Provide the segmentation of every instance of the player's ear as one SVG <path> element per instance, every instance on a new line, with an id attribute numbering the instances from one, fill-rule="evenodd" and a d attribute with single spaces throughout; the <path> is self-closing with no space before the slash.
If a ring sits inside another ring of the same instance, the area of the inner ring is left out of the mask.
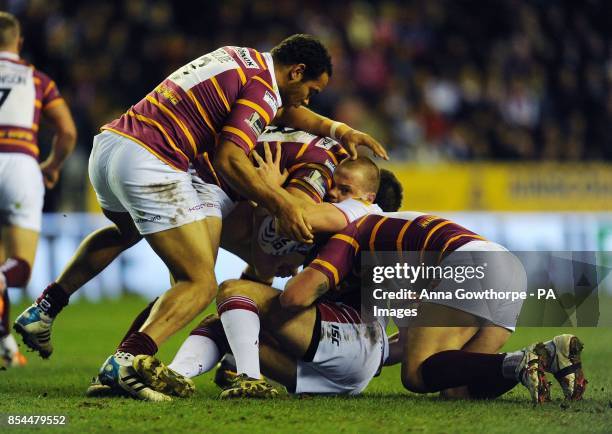
<path id="1" fill-rule="evenodd" d="M 366 194 L 366 198 L 368 202 L 373 203 L 375 203 L 374 202 L 376 198 L 376 193 L 372 192 L 370 192 Z"/>
<path id="2" fill-rule="evenodd" d="M 302 63 L 294 65 L 291 67 L 289 74 L 290 81 L 295 82 L 297 82 L 302 81 L 306 65 Z"/>

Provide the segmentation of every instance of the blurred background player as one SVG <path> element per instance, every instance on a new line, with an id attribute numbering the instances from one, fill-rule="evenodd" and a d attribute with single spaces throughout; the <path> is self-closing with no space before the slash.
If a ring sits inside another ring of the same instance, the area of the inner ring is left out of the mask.
<path id="1" fill-rule="evenodd" d="M 54 81 L 19 57 L 19 53 L 23 42 L 19 23 L 13 15 L 0 11 L 0 318 L 0 364 L 12 366 L 26 364 L 25 358 L 18 350 L 14 337 L 10 334 L 9 319 L 9 298 L 8 287 L 25 287 L 29 280 L 35 257 L 40 229 L 45 187 L 52 188 L 56 185 L 64 161 L 72 151 L 76 142 L 76 129 L 68 107 L 62 98 Z M 55 130 L 51 153 L 45 161 L 39 165 L 38 133 L 41 115 L 51 123 Z"/>
<path id="2" fill-rule="evenodd" d="M 108 358 L 101 371 L 107 384 L 122 388 L 135 397 L 156 400 L 165 399 L 136 381 L 130 365 L 135 354 L 156 354 L 159 345 L 190 321 L 210 303 L 217 291 L 214 268 L 219 242 L 222 215 L 233 205 L 226 194 L 218 185 L 204 183 L 192 177 L 188 167 L 200 156 L 209 159 L 211 166 L 235 190 L 265 207 L 277 217 L 283 230 L 297 240 L 307 242 L 312 237 L 299 202 L 281 188 L 270 189 L 261 181 L 248 157 L 258 137 L 272 119 L 322 135 L 338 136 L 351 154 L 356 155 L 356 145 L 367 145 L 379 156 L 386 156 L 384 149 L 369 136 L 302 108 L 312 96 L 325 88 L 332 72 L 331 59 L 325 47 L 316 39 L 307 35 L 295 35 L 284 40 L 268 54 L 244 47 L 223 47 L 196 59 L 174 72 L 143 99 L 118 119 L 102 127 L 102 133 L 95 137 L 89 165 L 90 177 L 103 212 L 115 224 L 95 232 L 85 239 L 61 276 L 46 288 L 34 305 L 17 318 L 15 326 L 29 346 L 46 358 L 52 353 L 49 337 L 52 321 L 67 303 L 69 296 L 101 271 L 122 252 L 144 237 L 171 272 L 176 282 L 156 303 L 145 323 L 121 344 L 116 353 Z"/>

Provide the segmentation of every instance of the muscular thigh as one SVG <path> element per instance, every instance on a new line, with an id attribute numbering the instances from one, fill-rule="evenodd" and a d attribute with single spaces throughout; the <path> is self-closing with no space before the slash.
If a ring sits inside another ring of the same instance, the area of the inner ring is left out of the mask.
<path id="1" fill-rule="evenodd" d="M 40 232 L 29 229 L 22 228 L 17 226 L 0 226 L 0 238 L 1 242 L 0 246 L 3 250 L 0 254 L 0 260 L 4 261 L 6 258 L 15 257 L 25 260 L 32 268 L 34 261 Z"/>

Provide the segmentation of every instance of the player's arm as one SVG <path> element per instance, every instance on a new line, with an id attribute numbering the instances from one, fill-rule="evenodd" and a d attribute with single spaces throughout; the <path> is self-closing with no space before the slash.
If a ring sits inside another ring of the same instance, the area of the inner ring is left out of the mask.
<path id="1" fill-rule="evenodd" d="M 289 280 L 284 290 L 281 294 L 279 299 L 282 307 L 289 310 L 300 310 L 310 306 L 322 295 L 330 289 L 329 285 L 329 281 L 326 275 L 317 270 L 307 266 L 304 270 Z"/>
<path id="2" fill-rule="evenodd" d="M 288 126 L 306 131 L 319 136 L 327 136 L 338 140 L 349 153 L 351 159 L 357 158 L 357 146 L 365 146 L 372 150 L 376 156 L 383 158 L 388 160 L 388 154 L 381 144 L 369 135 L 358 130 L 354 129 L 343 123 L 337 122 L 316 113 L 303 106 L 298 107 L 285 107 L 277 116 L 274 123 L 276 124 Z"/>
<path id="3" fill-rule="evenodd" d="M 268 209 L 274 215 L 279 219 L 279 223 L 283 232 L 300 242 L 311 242 L 313 237 L 305 217 L 301 204 L 280 186 L 274 187 L 265 184 L 257 173 L 255 168 L 241 147 L 229 140 L 222 140 L 215 158 L 215 166 L 227 182 L 238 192 Z"/>
<path id="4" fill-rule="evenodd" d="M 72 152 L 75 146 L 77 137 L 77 130 L 69 109 L 66 103 L 62 99 L 57 99 L 47 108 L 43 110 L 43 114 L 52 124 L 55 130 L 55 134 L 53 138 L 51 152 L 47 159 L 40 165 L 46 187 L 53 188 L 59 179 L 59 174 L 65 160 Z"/>

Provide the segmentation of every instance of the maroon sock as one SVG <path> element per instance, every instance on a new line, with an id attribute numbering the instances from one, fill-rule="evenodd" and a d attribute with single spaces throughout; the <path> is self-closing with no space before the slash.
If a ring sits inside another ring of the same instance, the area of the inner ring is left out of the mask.
<path id="1" fill-rule="evenodd" d="M 123 341 L 117 349 L 117 351 L 125 352 L 135 356 L 140 354 L 153 355 L 158 351 L 157 345 L 153 339 L 145 333 L 138 331 L 131 334 L 128 338 Z"/>
<path id="2" fill-rule="evenodd" d="M 514 388 L 519 383 L 514 379 L 505 378 L 502 380 L 498 380 L 494 383 L 488 382 L 479 382 L 468 386 L 469 393 L 471 398 L 480 399 L 491 399 L 496 398 L 504 394 Z"/>
<path id="3" fill-rule="evenodd" d="M 450 350 L 434 354 L 424 361 L 422 365 L 422 376 L 426 387 L 431 392 L 462 386 L 486 388 L 487 383 L 490 387 L 488 390 L 497 389 L 500 384 L 508 384 L 502 372 L 502 363 L 506 354 L 490 354 L 476 353 L 460 350 Z"/>
<path id="4" fill-rule="evenodd" d="M 214 341 L 217 346 L 222 354 L 231 353 L 230 347 L 225 334 L 221 321 L 219 319 L 209 322 L 204 325 L 200 324 L 190 332 L 190 335 L 195 335 L 204 336 L 209 338 Z"/>
<path id="5" fill-rule="evenodd" d="M 10 304 L 9 300 L 8 287 L 4 292 L 2 296 L 3 302 L 3 311 L 1 312 L 0 325 L 0 338 L 7 336 L 10 332 L 10 326 L 9 322 L 10 314 Z"/>
<path id="6" fill-rule="evenodd" d="M 25 287 L 29 279 L 31 270 L 28 262 L 20 258 L 15 257 L 13 258 L 8 258 L 4 263 L 0 265 L 0 272 L 4 274 L 6 281 L 7 287 Z"/>
<path id="7" fill-rule="evenodd" d="M 69 296 L 57 282 L 53 282 L 46 288 L 36 302 L 40 309 L 52 317 L 57 316 L 62 309 L 68 304 Z"/>
<path id="8" fill-rule="evenodd" d="M 142 326 L 145 322 L 149 316 L 153 306 L 158 299 L 159 298 L 155 298 L 142 312 L 140 312 L 131 325 L 129 329 L 125 335 L 122 339 L 120 345 L 129 338 L 131 334 L 138 331 Z"/>

